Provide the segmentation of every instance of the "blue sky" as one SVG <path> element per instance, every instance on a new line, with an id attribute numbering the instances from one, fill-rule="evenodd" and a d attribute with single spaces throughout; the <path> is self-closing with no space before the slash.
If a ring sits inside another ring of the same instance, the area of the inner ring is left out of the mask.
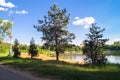
<path id="1" fill-rule="evenodd" d="M 104 38 L 108 38 L 110 39 L 108 43 L 110 44 L 116 41 L 120 40 L 120 9 L 119 9 L 120 7 L 119 2 L 120 4 L 120 0 L 0 0 L 0 10 L 5 12 L 0 12 L 0 18 L 4 19 L 5 20 L 10 20 L 12 15 L 14 19 L 13 36 L 13 42 L 16 37 L 18 39 L 20 43 L 27 44 L 29 44 L 30 41 L 33 36 L 37 44 L 42 44 L 40 37 L 42 37 L 42 33 L 36 31 L 33 27 L 33 25 L 37 25 L 38 23 L 38 19 L 43 19 L 43 16 L 46 15 L 51 6 L 55 3 L 62 9 L 66 8 L 68 13 L 72 14 L 71 15 L 70 18 L 70 22 L 68 25 L 68 29 L 69 31 L 74 33 L 76 36 L 75 40 L 73 40 L 73 43 L 77 45 L 79 45 L 86 38 L 85 34 L 87 34 L 89 30 L 89 27 L 91 23 L 96 22 L 98 26 L 99 26 L 106 29 L 104 32 Z M 7 12 L 11 12 L 11 16 L 6 13 Z"/>

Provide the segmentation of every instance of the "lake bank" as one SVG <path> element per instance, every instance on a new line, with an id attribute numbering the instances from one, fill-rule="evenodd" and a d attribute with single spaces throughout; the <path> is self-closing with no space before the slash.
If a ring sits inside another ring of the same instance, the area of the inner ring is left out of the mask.
<path id="1" fill-rule="evenodd" d="M 68 53 L 68 52 L 64 54 L 60 54 L 59 59 L 61 61 L 63 61 L 71 63 L 84 64 L 86 64 L 86 61 L 83 59 L 86 58 L 83 54 L 79 53 L 76 54 L 75 52 L 73 53 Z M 116 54 L 105 54 L 106 57 L 108 61 L 107 62 L 109 63 L 120 64 L 120 55 Z M 42 61 L 47 60 L 56 60 L 55 53 L 51 53 L 53 54 L 39 54 L 39 56 L 33 58 L 44 60 Z M 26 58 L 31 58 L 29 54 L 28 56 L 28 53 L 21 53 L 21 56 L 19 57 Z M 4 57 L 4 54 L 0 54 L 3 55 Z M 7 53 L 6 56 L 8 55 Z"/>
<path id="2" fill-rule="evenodd" d="M 18 58 L 18 59 L 11 57 L 0 57 L 1 61 L 2 59 L 1 64 L 5 65 L 9 65 L 15 67 L 13 68 L 18 68 L 23 71 L 30 71 L 33 75 L 37 76 L 36 75 L 40 77 L 47 77 L 52 79 L 53 80 L 100 80 L 98 79 L 103 80 L 120 80 L 120 75 L 119 77 L 120 71 L 120 65 L 118 64 L 107 64 L 103 66 L 97 66 L 85 64 L 83 65 L 79 64 L 75 64 L 62 61 L 57 62 L 54 60 L 42 60 L 38 59 L 22 58 Z"/>
<path id="3" fill-rule="evenodd" d="M 43 61 L 46 60 L 56 60 L 56 57 L 50 56 L 48 56 L 44 54 L 38 54 L 40 55 L 34 58 L 38 59 L 42 59 Z M 60 61 L 63 61 L 71 63 L 84 64 L 86 63 L 83 61 L 76 61 L 68 59 L 63 58 L 60 58 Z M 29 58 L 31 57 L 27 54 L 29 53 L 22 53 L 20 57 L 25 58 Z M 61 57 L 61 55 L 59 56 Z"/>

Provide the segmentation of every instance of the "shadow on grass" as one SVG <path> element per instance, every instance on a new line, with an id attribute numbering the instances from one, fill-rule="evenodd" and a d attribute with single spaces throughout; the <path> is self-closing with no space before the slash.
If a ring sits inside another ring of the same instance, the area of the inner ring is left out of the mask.
<path id="1" fill-rule="evenodd" d="M 25 58 L 26 59 L 21 58 L 15 59 L 17 58 L 7 57 L 0 57 L 2 64 L 6 65 L 10 65 L 21 69 L 22 70 L 26 70 L 31 71 L 31 72 L 36 74 L 41 77 L 46 76 L 44 77 L 49 76 L 58 78 L 62 80 L 120 80 L 120 65 L 118 64 L 108 64 L 104 66 L 98 67 L 100 66 L 94 66 L 89 64 L 83 65 L 70 63 L 62 61 L 56 62 L 55 60 L 51 60 L 43 61 L 39 59 L 35 59 Z"/>

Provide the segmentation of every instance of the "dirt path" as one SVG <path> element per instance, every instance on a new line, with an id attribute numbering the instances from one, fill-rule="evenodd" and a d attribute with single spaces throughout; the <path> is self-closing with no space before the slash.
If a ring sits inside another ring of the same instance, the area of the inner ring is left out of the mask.
<path id="1" fill-rule="evenodd" d="M 13 68 L 9 66 L 0 65 L 0 80 L 52 80 L 48 78 L 40 78 L 32 76 L 33 75 L 25 71 L 21 71 L 17 69 Z"/>

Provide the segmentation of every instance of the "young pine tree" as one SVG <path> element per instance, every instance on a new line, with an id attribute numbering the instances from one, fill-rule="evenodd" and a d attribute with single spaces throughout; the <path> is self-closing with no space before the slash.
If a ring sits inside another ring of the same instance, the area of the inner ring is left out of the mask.
<path id="1" fill-rule="evenodd" d="M 29 55 L 31 55 L 31 58 L 36 57 L 34 56 L 38 56 L 38 52 L 37 47 L 35 44 L 34 38 L 32 38 L 30 42 L 29 51 Z"/>
<path id="2" fill-rule="evenodd" d="M 107 59 L 105 57 L 102 52 L 102 48 L 105 44 L 107 40 L 108 42 L 108 39 L 103 39 L 103 35 L 102 32 L 106 29 L 102 29 L 99 27 L 95 25 L 97 24 L 92 24 L 92 27 L 90 29 L 89 34 L 87 34 L 85 35 L 89 38 L 86 40 L 84 40 L 83 55 L 84 53 L 87 57 L 87 58 L 91 60 L 92 64 L 98 64 L 96 65 L 104 64 L 105 63 Z"/>
<path id="3" fill-rule="evenodd" d="M 16 38 L 14 44 L 13 49 L 14 53 L 13 57 L 18 58 L 20 57 L 20 52 L 19 47 L 19 43 L 17 39 Z"/>

